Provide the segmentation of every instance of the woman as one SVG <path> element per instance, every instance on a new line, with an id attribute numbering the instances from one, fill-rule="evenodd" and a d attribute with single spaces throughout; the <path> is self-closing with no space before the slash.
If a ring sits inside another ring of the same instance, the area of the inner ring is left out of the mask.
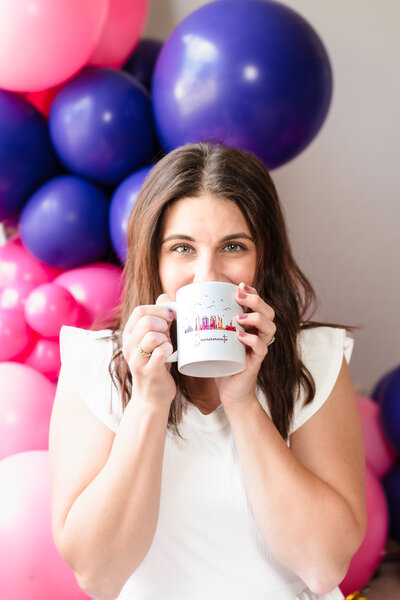
<path id="1" fill-rule="evenodd" d="M 261 163 L 251 154 L 220 145 L 194 144 L 175 149 L 153 168 L 141 191 L 129 223 L 125 291 L 120 318 L 111 331 L 91 332 L 65 327 L 61 334 L 62 365 L 50 431 L 54 539 L 61 555 L 72 568 L 81 587 L 97 600 L 270 599 L 278 600 L 343 599 L 338 586 L 365 534 L 364 459 L 360 420 L 346 362 L 352 349 L 344 328 L 325 327 L 306 320 L 314 296 L 311 287 L 292 257 L 280 205 L 271 178 Z M 246 331 L 239 338 L 246 348 L 246 369 L 240 374 L 214 379 L 186 378 L 165 362 L 175 346 L 174 316 L 162 302 L 174 299 L 179 287 L 198 281 L 227 281 L 238 285 L 236 300 L 244 309 L 236 318 Z"/>

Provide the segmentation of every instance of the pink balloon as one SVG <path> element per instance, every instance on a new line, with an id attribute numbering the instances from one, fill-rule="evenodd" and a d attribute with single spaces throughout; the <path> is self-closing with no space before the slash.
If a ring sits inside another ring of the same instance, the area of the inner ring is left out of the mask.
<path id="1" fill-rule="evenodd" d="M 2 362 L 0 366 L 0 459 L 10 455 L 28 450 L 47 449 L 50 418 L 55 394 L 54 387 L 47 378 L 30 367 L 13 362 Z"/>
<path id="2" fill-rule="evenodd" d="M 0 309 L 0 361 L 4 361 L 12 359 L 16 357 L 26 349 L 31 341 L 32 335 L 26 323 L 23 311 L 22 309 Z"/>
<path id="3" fill-rule="evenodd" d="M 5 600 L 87 600 L 88 596 L 81 591 L 70 568 L 59 555 L 52 538 L 51 521 L 49 467 L 48 452 L 41 450 L 17 454 L 0 461 L 0 488 L 3 492 L 0 496 L 0 597 Z"/>
<path id="4" fill-rule="evenodd" d="M 107 9 L 108 0 L 41 0 L 17 2 L 13 0 L 3 0 L 0 4 L 0 87 L 11 90 L 27 92 L 45 90 L 66 80 L 85 65 L 92 53 L 99 39 Z"/>
<path id="5" fill-rule="evenodd" d="M 19 282 L 31 283 L 35 285 L 51 281 L 64 271 L 46 265 L 39 261 L 28 252 L 22 244 L 19 238 L 13 237 L 8 240 L 5 245 L 0 246 L 0 288 Z"/>
<path id="6" fill-rule="evenodd" d="M 0 288 L 0 309 L 23 309 L 25 300 L 32 290 L 34 289 L 35 285 L 33 282 L 16 282 L 7 286 Z"/>
<path id="7" fill-rule="evenodd" d="M 379 404 L 368 398 L 357 394 L 357 399 L 361 416 L 365 442 L 366 459 L 369 466 L 379 478 L 383 478 L 395 462 L 396 454 L 387 441 L 382 430 L 379 418 Z"/>
<path id="8" fill-rule="evenodd" d="M 76 326 L 79 321 L 81 309 L 78 303 L 70 292 L 66 289 L 54 283 L 45 283 L 35 288 L 26 299 L 24 311 L 26 320 L 29 326 L 42 336 L 47 338 L 58 337 L 62 325 L 67 325 Z"/>
<path id="9" fill-rule="evenodd" d="M 388 511 L 385 494 L 382 486 L 379 480 L 368 466 L 366 472 L 366 492 L 367 514 L 367 529 L 364 541 L 352 559 L 347 573 L 345 578 L 340 585 L 340 589 L 345 596 L 362 589 L 372 576 L 379 565 L 382 559 L 388 535 Z"/>
<path id="10" fill-rule="evenodd" d="M 87 327 L 91 325 L 95 322 L 104 322 L 104 327 L 116 311 L 116 307 L 120 304 L 123 285 L 122 276 L 122 269 L 118 266 L 106 263 L 92 263 L 92 264 L 68 270 L 63 273 L 53 281 L 56 284 L 66 288 L 85 309 L 87 313 Z"/>
<path id="11" fill-rule="evenodd" d="M 94 51 L 89 60 L 89 64 L 119 68 L 123 65 L 132 52 L 138 42 L 146 21 L 148 10 L 148 4 L 147 0 L 109 0 L 108 11 L 103 27 L 100 38 Z"/>
<path id="12" fill-rule="evenodd" d="M 39 338 L 28 355 L 24 359 L 24 364 L 29 366 L 46 376 L 50 381 L 55 382 L 58 380 L 59 373 L 61 365 L 59 341 Z"/>

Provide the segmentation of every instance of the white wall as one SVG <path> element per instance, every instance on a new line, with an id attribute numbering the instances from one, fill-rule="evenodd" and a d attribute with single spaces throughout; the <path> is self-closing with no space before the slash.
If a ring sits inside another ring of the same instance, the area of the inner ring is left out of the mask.
<path id="1" fill-rule="evenodd" d="M 329 115 L 317 138 L 300 156 L 272 173 L 286 211 L 292 243 L 300 265 L 312 281 L 318 295 L 320 307 L 317 317 L 337 322 L 361 325 L 362 329 L 355 334 L 356 344 L 351 365 L 353 381 L 359 389 L 368 394 L 379 377 L 400 362 L 400 65 L 400 2 L 396 0 L 337 0 L 329 2 L 318 0 L 282 0 L 285 4 L 298 11 L 316 28 L 328 49 L 334 72 L 334 97 Z M 207 1 L 197 0 L 150 0 L 150 14 L 144 36 L 165 39 L 180 20 Z"/>

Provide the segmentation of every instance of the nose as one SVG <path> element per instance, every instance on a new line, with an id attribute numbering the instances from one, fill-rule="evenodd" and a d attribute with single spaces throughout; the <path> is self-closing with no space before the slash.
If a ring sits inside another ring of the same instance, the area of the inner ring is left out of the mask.
<path id="1" fill-rule="evenodd" d="M 218 266 L 218 262 L 215 257 L 212 253 L 206 252 L 208 253 L 202 253 L 197 259 L 193 267 L 193 283 L 196 283 L 208 281 L 220 281 L 220 275 Z"/>

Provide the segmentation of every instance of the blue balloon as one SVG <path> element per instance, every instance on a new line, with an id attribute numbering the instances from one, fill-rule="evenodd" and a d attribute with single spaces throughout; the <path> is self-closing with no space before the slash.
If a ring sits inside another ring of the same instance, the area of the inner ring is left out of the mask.
<path id="1" fill-rule="evenodd" d="M 110 236 L 112 245 L 121 262 L 125 264 L 127 249 L 127 243 L 126 236 L 129 218 L 135 204 L 141 188 L 152 166 L 147 166 L 134 173 L 122 182 L 115 191 L 111 199 L 109 217 Z"/>
<path id="2" fill-rule="evenodd" d="M 103 258 L 110 248 L 108 232 L 108 218 L 109 200 L 104 191 L 92 183 L 72 175 L 64 175 L 52 179 L 39 188 L 27 202 L 20 216 L 19 229 L 22 242 L 29 252 L 42 262 L 55 267 L 67 269 L 86 264 Z"/>
<path id="3" fill-rule="evenodd" d="M 372 399 L 379 403 L 381 398 L 384 394 L 386 390 L 388 384 L 393 373 L 393 371 L 391 370 L 383 375 L 380 380 L 376 383 L 371 395 L 371 399 Z"/>
<path id="4" fill-rule="evenodd" d="M 152 77 L 156 61 L 160 52 L 163 42 L 151 39 L 142 39 L 138 44 L 130 57 L 123 67 L 126 71 L 135 77 L 150 92 Z"/>
<path id="5" fill-rule="evenodd" d="M 392 468 L 384 478 L 382 481 L 388 503 L 389 515 L 389 532 L 391 537 L 399 542 L 400 542 L 400 464 Z"/>
<path id="6" fill-rule="evenodd" d="M 388 441 L 400 455 L 400 366 L 391 372 L 390 376 L 386 382 L 385 387 L 380 395 L 379 402 L 379 416 L 383 431 Z"/>
<path id="7" fill-rule="evenodd" d="M 48 132 L 46 120 L 30 103 L 20 96 L 0 89 L 0 221 L 9 219 L 18 214 L 33 191 L 45 181 L 59 172 L 59 166 L 52 148 Z"/>
<path id="8" fill-rule="evenodd" d="M 113 186 L 137 169 L 151 161 L 155 137 L 149 95 L 143 86 L 127 73 L 113 69 L 92 67 L 84 71 L 64 86 L 54 99 L 49 116 L 49 125 L 52 141 L 62 163 L 72 172 L 104 185 Z"/>
<path id="9" fill-rule="evenodd" d="M 164 44 L 157 61 L 153 76 L 152 95 L 156 127 L 161 144 L 168 151 L 186 142 L 217 140 L 254 153 L 271 169 L 280 166 L 300 153 L 317 134 L 327 114 L 332 94 L 332 74 L 329 59 L 323 43 L 313 28 L 297 13 L 284 5 L 268 0 L 220 0 L 202 6 L 181 22 Z"/>

